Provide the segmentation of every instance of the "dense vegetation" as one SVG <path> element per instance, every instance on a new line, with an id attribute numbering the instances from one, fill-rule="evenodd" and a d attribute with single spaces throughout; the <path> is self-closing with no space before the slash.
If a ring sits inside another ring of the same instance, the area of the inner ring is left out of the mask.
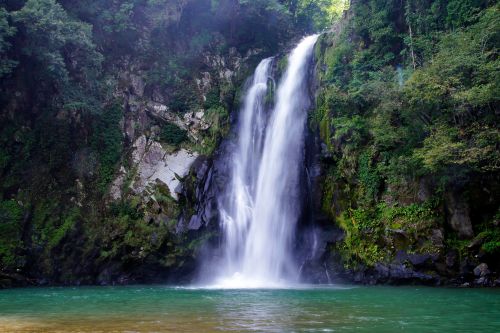
<path id="1" fill-rule="evenodd" d="M 173 200 L 168 189 L 160 186 L 150 189 L 147 196 L 129 190 L 138 168 L 131 161 L 134 141 L 142 135 L 151 141 L 159 141 L 169 152 L 183 147 L 203 153 L 211 153 L 223 134 L 227 132 L 229 114 L 238 100 L 237 90 L 257 60 L 286 48 L 289 41 L 307 31 L 325 28 L 339 11 L 327 1 L 229 0 L 80 0 L 4 0 L 0 6 L 0 286 L 25 277 L 42 278 L 49 282 L 105 282 L 116 278 L 113 272 L 132 271 L 138 267 L 160 266 L 168 270 L 184 263 L 178 258 L 193 250 L 188 239 L 175 233 L 175 223 L 183 209 L 182 204 Z M 163 105 L 176 117 L 183 120 L 185 115 L 202 110 L 208 123 L 195 137 L 179 124 L 144 115 L 145 105 L 152 102 Z M 110 186 L 121 168 L 127 169 L 122 194 L 116 203 L 109 199 Z M 196 80 L 201 73 L 209 73 L 209 91 L 202 91 Z M 237 72 L 229 79 L 225 75 L 229 62 L 237 63 L 230 69 Z"/>
<path id="2" fill-rule="evenodd" d="M 310 118 L 311 129 L 319 131 L 326 146 L 322 161 L 325 168 L 322 208 L 347 234 L 333 250 L 341 253 L 346 267 L 368 267 L 393 260 L 399 250 L 456 257 L 475 265 L 481 260 L 494 267 L 500 253 L 499 110 L 499 4 L 492 0 L 444 0 L 432 1 L 354 0 L 346 13 L 347 0 L 3 0 L 0 9 L 0 287 L 20 283 L 95 283 L 160 278 L 191 271 L 192 259 L 203 235 L 187 235 L 176 230 L 181 215 L 192 207 L 188 197 L 176 201 L 167 187 L 159 183 L 140 193 L 130 189 L 138 171 L 133 159 L 136 140 L 143 136 L 149 146 L 154 141 L 170 152 L 184 148 L 210 156 L 228 130 L 230 115 L 238 106 L 240 86 L 260 59 L 283 52 L 303 34 L 333 28 L 320 37 L 316 50 L 318 80 L 317 105 Z M 202 114 L 203 125 L 193 133 L 186 122 Z M 118 199 L 110 195 L 115 180 L 123 178 Z M 459 262 L 437 273 L 455 275 Z M 153 111 L 155 106 L 168 111 L 168 119 Z"/>
<path id="3" fill-rule="evenodd" d="M 499 211 L 500 131 L 498 125 L 500 86 L 498 47 L 500 40 L 500 22 L 499 7 L 496 1 L 466 0 L 415 1 L 361 0 L 353 2 L 347 18 L 333 28 L 333 32 L 322 36 L 317 48 L 320 87 L 317 110 L 311 115 L 311 127 L 319 129 L 328 151 L 324 161 L 328 166 L 324 193 L 323 208 L 346 232 L 345 240 L 338 246 L 348 267 L 372 266 L 379 262 L 391 262 L 399 250 L 415 253 L 425 253 L 451 256 L 455 253 L 474 262 L 485 261 L 495 268 L 500 251 Z M 438 273 L 445 274 L 457 263 L 450 262 Z"/>

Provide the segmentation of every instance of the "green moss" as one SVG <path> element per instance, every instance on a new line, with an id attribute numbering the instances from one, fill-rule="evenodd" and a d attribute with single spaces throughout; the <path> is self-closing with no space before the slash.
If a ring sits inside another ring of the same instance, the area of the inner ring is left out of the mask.
<path id="1" fill-rule="evenodd" d="M 324 63 L 326 67 L 326 70 L 324 74 L 323 79 L 329 82 L 335 82 L 342 83 L 346 82 L 345 79 L 347 79 L 350 72 L 349 60 L 352 56 L 352 46 L 348 43 L 343 41 L 336 44 L 335 47 L 329 48 L 325 50 L 324 59 Z"/>
<path id="2" fill-rule="evenodd" d="M 450 250 L 456 250 L 459 255 L 459 259 L 462 260 L 468 256 L 469 254 L 469 250 L 468 246 L 470 243 L 470 241 L 458 239 L 459 238 L 454 235 L 449 237 L 446 240 L 446 247 Z"/>
<path id="3" fill-rule="evenodd" d="M 220 106 L 221 104 L 220 98 L 221 92 L 218 86 L 209 91 L 206 95 L 206 100 L 204 104 L 205 109 L 216 108 Z"/>
<path id="4" fill-rule="evenodd" d="M 332 219 L 335 217 L 336 213 L 334 207 L 334 199 L 335 183 L 332 176 L 328 174 L 328 176 L 323 184 L 322 209 L 322 211 L 329 215 Z"/>
<path id="5" fill-rule="evenodd" d="M 482 246 L 482 250 L 489 254 L 496 254 L 500 253 L 500 238 L 497 236 L 496 240 L 489 241 L 485 242 Z"/>
<path id="6" fill-rule="evenodd" d="M 360 181 L 361 189 L 364 194 L 364 198 L 369 202 L 376 200 L 378 195 L 381 183 L 381 178 L 379 173 L 373 164 L 373 151 L 366 151 L 360 155 L 359 161 L 358 172 L 358 176 Z"/>
<path id="7" fill-rule="evenodd" d="M 483 241 L 483 245 L 482 243 L 481 249 L 488 254 L 496 254 L 500 253 L 500 231 L 497 227 L 493 229 L 489 229 L 478 234 L 479 235 L 475 238 L 481 238 Z"/>
<path id="8" fill-rule="evenodd" d="M 208 131 L 204 133 L 202 142 L 195 147 L 196 150 L 202 154 L 209 155 L 215 150 L 221 138 L 228 134 L 229 128 L 229 114 L 227 109 L 221 106 L 209 109 L 206 113 L 206 119 L 211 125 Z"/>
<path id="9" fill-rule="evenodd" d="M 54 229 L 48 237 L 47 246 L 46 250 L 50 251 L 53 248 L 60 244 L 61 240 L 73 229 L 78 218 L 80 218 L 80 212 L 78 208 L 73 208 L 63 220 L 62 224 L 58 227 Z"/>
<path id="10" fill-rule="evenodd" d="M 439 216 L 436 210 L 436 203 L 431 200 L 422 204 L 413 204 L 405 206 L 395 206 L 391 207 L 381 203 L 372 208 L 365 208 L 349 209 L 337 218 L 337 224 L 347 233 L 343 241 L 338 247 L 347 265 L 355 265 L 360 263 L 371 266 L 380 261 L 389 261 L 398 249 L 398 236 L 402 233 L 408 238 L 405 250 L 411 252 L 434 252 L 438 250 L 428 244 L 419 245 L 419 240 L 428 239 L 432 228 Z"/>
<path id="11" fill-rule="evenodd" d="M 61 210 L 57 203 L 56 199 L 39 202 L 35 207 L 33 215 L 33 225 L 32 242 L 43 248 L 44 248 L 45 257 L 50 258 L 50 254 L 53 248 L 57 247 L 68 233 L 74 230 L 76 223 L 81 217 L 80 209 L 76 207 Z"/>
<path id="12" fill-rule="evenodd" d="M 288 65 L 288 57 L 286 56 L 284 56 L 279 59 L 277 67 L 278 71 L 278 76 L 280 76 L 284 74 Z"/>
<path id="13" fill-rule="evenodd" d="M 122 262 L 140 262 L 153 253 L 159 250 L 160 248 L 171 235 L 167 225 L 163 223 L 158 223 L 148 214 L 147 209 L 138 197 L 133 197 L 121 201 L 112 205 L 110 209 L 111 215 L 106 218 L 98 228 L 91 231 L 93 234 L 97 234 L 101 244 L 101 248 L 99 261 L 118 260 Z"/>
<path id="14" fill-rule="evenodd" d="M 0 201 L 0 269 L 4 268 L 13 269 L 17 264 L 17 263 L 23 259 L 18 252 L 22 249 L 23 245 L 20 238 L 22 229 L 23 209 L 15 200 Z"/>
<path id="15" fill-rule="evenodd" d="M 176 221 L 176 220 L 180 214 L 180 207 L 178 202 L 172 198 L 169 189 L 165 186 L 160 185 L 155 187 L 155 191 L 152 197 L 153 197 L 160 207 L 161 213 L 167 216 L 172 219 L 168 224 L 172 221 Z M 152 211 L 151 214 L 158 214 L 159 212 Z M 175 229 L 169 228 L 170 231 Z"/>
<path id="16" fill-rule="evenodd" d="M 267 85 L 268 85 L 265 98 L 265 103 L 270 106 L 273 105 L 275 98 L 275 87 L 274 82 L 272 79 L 268 79 Z"/>
<path id="17" fill-rule="evenodd" d="M 378 228 L 374 220 L 368 218 L 365 211 L 352 211 L 345 213 L 337 218 L 337 223 L 346 233 L 345 237 L 342 243 L 338 244 L 337 248 L 344 259 L 344 262 L 347 267 L 354 267 L 360 263 L 371 266 L 378 262 L 384 261 L 386 256 L 377 243 L 380 236 Z M 373 228 L 366 229 L 369 224 Z"/>
<path id="18" fill-rule="evenodd" d="M 330 139 L 332 135 L 331 130 L 332 126 L 331 125 L 331 119 L 328 113 L 329 112 L 323 112 L 321 119 L 319 123 L 320 135 L 321 139 L 326 143 L 328 148 L 331 150 L 332 148 L 332 142 Z"/>

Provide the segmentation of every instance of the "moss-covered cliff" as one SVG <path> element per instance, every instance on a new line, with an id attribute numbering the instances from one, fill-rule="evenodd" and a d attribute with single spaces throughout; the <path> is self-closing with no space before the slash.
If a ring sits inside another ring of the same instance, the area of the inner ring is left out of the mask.
<path id="1" fill-rule="evenodd" d="M 316 48 L 318 85 L 317 106 L 310 119 L 310 127 L 319 132 L 324 144 L 322 158 L 324 170 L 322 193 L 322 209 L 345 233 L 343 240 L 332 245 L 331 252 L 340 254 L 345 268 L 358 282 L 402 282 L 418 281 L 432 283 L 446 282 L 488 284 L 498 277 L 500 248 L 500 182 L 499 165 L 500 131 L 498 125 L 499 103 L 499 88 L 498 47 L 500 39 L 498 4 L 494 1 L 406 1 L 360 0 L 351 2 L 351 7 L 339 24 L 320 38 Z M 490 274 L 475 268 L 482 263 L 487 264 Z"/>
<path id="2" fill-rule="evenodd" d="M 221 137 L 227 133 L 231 114 L 239 102 L 239 89 L 258 60 L 277 52 L 295 36 L 314 25 L 303 10 L 322 10 L 318 7 L 296 8 L 293 15 L 285 4 L 278 1 L 142 0 L 103 1 L 7 0 L 0 4 L 0 285 L 104 283 L 187 279 L 192 271 L 196 249 L 211 233 L 187 232 L 194 205 L 191 189 L 195 187 L 197 167 L 205 168 Z M 300 25 L 294 25 L 295 17 L 300 18 Z"/>

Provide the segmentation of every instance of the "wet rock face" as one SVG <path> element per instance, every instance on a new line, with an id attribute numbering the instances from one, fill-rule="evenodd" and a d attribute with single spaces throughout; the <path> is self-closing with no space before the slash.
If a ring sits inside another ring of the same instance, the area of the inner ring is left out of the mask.
<path id="1" fill-rule="evenodd" d="M 195 142 L 199 142 L 201 140 L 200 133 L 207 130 L 213 125 L 205 118 L 205 111 L 202 109 L 186 112 L 182 117 L 178 114 L 171 111 L 166 105 L 151 101 L 146 104 L 146 111 L 149 116 L 164 123 L 171 123 L 188 132 L 189 137 Z"/>
<path id="2" fill-rule="evenodd" d="M 234 149 L 234 142 L 228 138 L 222 142 L 219 148 L 215 153 L 212 158 L 201 156 L 193 163 L 191 173 L 194 178 L 193 182 L 187 185 L 184 195 L 189 202 L 193 203 L 191 210 L 192 213 L 185 216 L 179 222 L 178 227 L 178 231 L 189 230 L 199 230 L 206 227 L 217 232 L 219 219 L 218 202 L 224 198 L 224 193 L 230 173 L 230 160 L 231 156 L 230 152 Z"/>
<path id="3" fill-rule="evenodd" d="M 295 243 L 296 261 L 299 266 L 299 279 L 301 282 L 318 284 L 327 284 L 344 280 L 348 280 L 341 263 L 340 257 L 335 257 L 335 254 L 331 252 L 331 248 L 332 244 L 342 240 L 344 236 L 344 232 L 339 228 L 333 225 L 327 226 L 312 225 L 298 230 L 298 235 Z"/>
<path id="4" fill-rule="evenodd" d="M 183 149 L 170 153 L 163 148 L 160 143 L 152 140 L 148 140 L 145 136 L 141 136 L 133 143 L 132 164 L 131 170 L 135 170 L 135 174 L 130 185 L 130 189 L 136 194 L 140 195 L 147 191 L 149 187 L 160 184 L 166 185 L 173 199 L 178 200 L 180 192 L 182 194 L 182 179 L 188 174 L 192 164 L 198 157 L 197 153 Z M 128 176 L 125 168 L 121 167 L 120 172 L 111 186 L 110 195 L 113 200 L 118 200 L 122 195 L 122 189 Z"/>
<path id="5" fill-rule="evenodd" d="M 137 169 L 136 177 L 131 186 L 136 193 L 142 193 L 150 185 L 160 182 L 164 184 L 169 188 L 171 197 L 178 200 L 178 194 L 182 192 L 181 179 L 185 177 L 189 172 L 191 166 L 199 154 L 184 149 L 171 153 L 167 153 L 159 143 L 155 141 L 148 141 L 145 136 L 141 136 L 136 141 L 133 146 L 135 150 L 132 156 L 133 162 Z"/>
<path id="6" fill-rule="evenodd" d="M 446 208 L 449 215 L 448 221 L 453 230 L 455 230 L 461 238 L 466 239 L 472 238 L 474 234 L 470 217 L 470 212 L 469 207 L 466 201 L 458 194 L 454 192 L 448 192 L 446 195 Z"/>

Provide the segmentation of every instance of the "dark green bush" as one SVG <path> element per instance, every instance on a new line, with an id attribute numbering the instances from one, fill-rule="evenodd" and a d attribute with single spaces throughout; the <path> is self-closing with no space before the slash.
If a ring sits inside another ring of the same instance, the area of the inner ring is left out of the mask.
<path id="1" fill-rule="evenodd" d="M 177 146 L 184 142 L 188 140 L 187 132 L 176 125 L 174 124 L 168 123 L 164 125 L 163 124 L 162 129 L 160 135 L 160 139 L 165 142 L 169 144 Z"/>

